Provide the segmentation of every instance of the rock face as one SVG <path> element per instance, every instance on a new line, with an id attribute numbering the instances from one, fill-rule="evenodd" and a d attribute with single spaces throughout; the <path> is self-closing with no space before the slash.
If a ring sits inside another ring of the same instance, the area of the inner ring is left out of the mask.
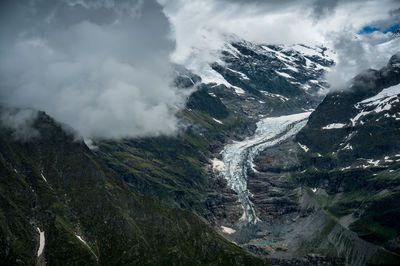
<path id="1" fill-rule="evenodd" d="M 31 130 L 36 131 L 38 135 L 24 140 L 14 138 L 16 131 L 0 125 L 0 258 L 1 264 L 8 265 L 79 265 L 109 265 L 212 264 L 233 264 L 266 265 L 265 261 L 251 256 L 222 238 L 197 216 L 190 212 L 166 205 L 156 200 L 135 194 L 130 185 L 108 167 L 81 141 L 75 139 L 53 120 L 44 113 L 39 113 Z"/>

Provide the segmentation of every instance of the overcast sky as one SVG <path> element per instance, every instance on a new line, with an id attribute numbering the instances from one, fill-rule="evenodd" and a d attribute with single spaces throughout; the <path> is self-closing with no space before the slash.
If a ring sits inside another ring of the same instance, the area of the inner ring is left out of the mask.
<path id="1" fill-rule="evenodd" d="M 0 103 L 20 107 L 31 107 L 45 111 L 60 121 L 69 124 L 85 137 L 108 137 L 153 136 L 161 134 L 174 134 L 179 126 L 176 114 L 184 105 L 187 95 L 172 86 L 171 61 L 185 65 L 200 75 L 204 68 L 216 58 L 216 52 L 232 35 L 254 42 L 290 44 L 294 43 L 323 44 L 338 52 L 339 62 L 328 78 L 333 81 L 344 81 L 363 67 L 381 67 L 395 48 L 376 45 L 386 41 L 390 34 L 377 31 L 371 34 L 356 34 L 365 26 L 384 29 L 400 22 L 400 0 L 353 1 L 337 0 L 269 0 L 105 0 L 1 0 L 0 5 Z"/>
<path id="2" fill-rule="evenodd" d="M 163 12 L 161 5 L 154 0 L 120 0 L 116 1 L 74 0 L 36 0 L 4 1 L 0 5 L 0 78 L 1 82 L 0 101 L 4 104 L 21 107 L 31 107 L 45 111 L 59 121 L 70 125 L 85 137 L 111 137 L 144 136 L 175 133 L 178 125 L 175 115 L 185 102 L 185 95 L 172 86 L 170 55 L 174 52 L 175 46 L 169 20 Z"/>

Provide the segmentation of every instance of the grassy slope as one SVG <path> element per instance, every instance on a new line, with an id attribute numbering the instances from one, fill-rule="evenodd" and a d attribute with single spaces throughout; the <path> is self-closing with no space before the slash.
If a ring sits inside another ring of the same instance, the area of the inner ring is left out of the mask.
<path id="1" fill-rule="evenodd" d="M 197 216 L 191 212 L 169 207 L 151 198 L 140 196 L 132 192 L 132 188 L 111 170 L 80 142 L 76 142 L 49 118 L 43 114 L 37 124 L 42 136 L 26 143 L 12 141 L 9 133 L 2 128 L 0 137 L 0 261 L 14 265 L 18 260 L 30 265 L 36 264 L 36 253 L 38 246 L 38 236 L 36 225 L 45 231 L 46 243 L 44 254 L 46 262 L 51 265 L 94 265 L 98 263 L 102 265 L 128 265 L 147 264 L 151 265 L 188 264 L 212 264 L 231 265 L 238 264 L 261 265 L 267 263 L 249 255 L 217 234 Z M 75 236 L 75 232 L 85 239 L 89 246 L 85 245 Z M 48 182 L 40 176 L 42 171 Z"/>
<path id="2" fill-rule="evenodd" d="M 210 152 L 222 146 L 223 142 L 236 131 L 245 129 L 248 125 L 245 118 L 240 115 L 231 112 L 222 117 L 218 117 L 224 124 L 214 120 L 212 114 L 217 110 L 225 109 L 222 103 L 218 102 L 208 94 L 199 96 L 195 94 L 200 100 L 192 104 L 190 100 L 188 105 L 195 109 L 185 109 L 182 114 L 184 118 L 190 125 L 184 132 L 172 137 L 160 137 L 136 139 L 129 139 L 118 141 L 102 141 L 95 144 L 100 148 L 96 152 L 106 163 L 110 167 L 125 179 L 138 193 L 153 196 L 169 204 L 173 204 L 185 209 L 193 210 L 205 217 L 207 211 L 204 205 L 208 198 L 214 191 L 209 177 L 205 176 L 203 167 L 207 162 Z M 211 109 L 205 106 L 214 106 Z"/>

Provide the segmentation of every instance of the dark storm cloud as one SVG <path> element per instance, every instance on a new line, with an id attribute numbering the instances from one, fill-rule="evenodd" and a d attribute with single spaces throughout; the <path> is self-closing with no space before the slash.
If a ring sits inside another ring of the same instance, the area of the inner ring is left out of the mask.
<path id="1" fill-rule="evenodd" d="M 175 42 L 171 38 L 171 30 L 169 21 L 165 15 L 160 4 L 152 0 L 105 0 L 101 1 L 87 0 L 54 1 L 50 0 L 24 0 L 22 1 L 2 1 L 0 5 L 0 104 L 21 107 L 31 107 L 45 111 L 60 121 L 69 124 L 85 137 L 118 137 L 166 134 L 174 133 L 178 123 L 175 114 L 184 103 L 185 96 L 171 85 L 170 54 L 175 50 Z"/>
<path id="2" fill-rule="evenodd" d="M 396 9 L 394 9 L 390 11 L 389 12 L 390 15 L 393 16 L 400 16 L 400 8 Z"/>
<path id="3" fill-rule="evenodd" d="M 319 19 L 328 15 L 332 15 L 339 2 L 339 0 L 315 0 L 313 4 L 313 15 L 315 19 Z"/>

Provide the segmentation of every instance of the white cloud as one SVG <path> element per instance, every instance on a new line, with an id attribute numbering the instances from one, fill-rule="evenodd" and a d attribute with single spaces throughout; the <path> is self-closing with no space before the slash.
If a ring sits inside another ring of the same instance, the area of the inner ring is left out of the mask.
<path id="1" fill-rule="evenodd" d="M 291 44 L 295 43 L 322 44 L 337 50 L 339 61 L 344 62 L 355 47 L 363 47 L 354 54 L 359 58 L 365 57 L 370 67 L 375 67 L 387 60 L 391 51 L 385 52 L 385 60 L 376 54 L 378 48 L 371 41 L 371 37 L 355 41 L 351 40 L 363 26 L 380 24 L 391 25 L 400 21 L 398 13 L 392 11 L 399 7 L 399 1 L 389 0 L 350 1 L 338 0 L 333 1 L 317 0 L 296 1 L 290 0 L 271 1 L 251 0 L 247 1 L 241 0 L 159 0 L 164 6 L 165 12 L 172 22 L 177 43 L 177 47 L 172 57 L 174 61 L 186 65 L 192 70 L 200 74 L 206 70 L 209 63 L 217 59 L 217 50 L 222 48 L 227 40 L 227 36 L 236 35 L 246 40 L 261 43 L 270 43 Z M 345 66 L 342 71 L 336 67 L 336 77 L 345 80 L 350 78 L 367 66 L 361 61 L 350 66 Z M 343 42 L 345 38 L 350 45 L 338 47 L 338 43 Z M 355 61 L 358 58 L 350 58 Z"/>
<path id="2" fill-rule="evenodd" d="M 169 56 L 174 50 L 175 43 L 170 37 L 170 25 L 159 4 L 154 1 L 63 1 L 38 0 L 40 1 L 4 2 L 2 10 L 9 14 L 1 16 L 0 31 L 1 36 L 0 47 L 0 78 L 1 82 L 0 99 L 2 104 L 21 107 L 32 107 L 45 111 L 59 121 L 69 124 L 84 137 L 113 137 L 144 136 L 164 134 L 173 134 L 177 129 L 178 121 L 175 115 L 184 104 L 186 95 L 172 86 L 172 76 Z"/>

